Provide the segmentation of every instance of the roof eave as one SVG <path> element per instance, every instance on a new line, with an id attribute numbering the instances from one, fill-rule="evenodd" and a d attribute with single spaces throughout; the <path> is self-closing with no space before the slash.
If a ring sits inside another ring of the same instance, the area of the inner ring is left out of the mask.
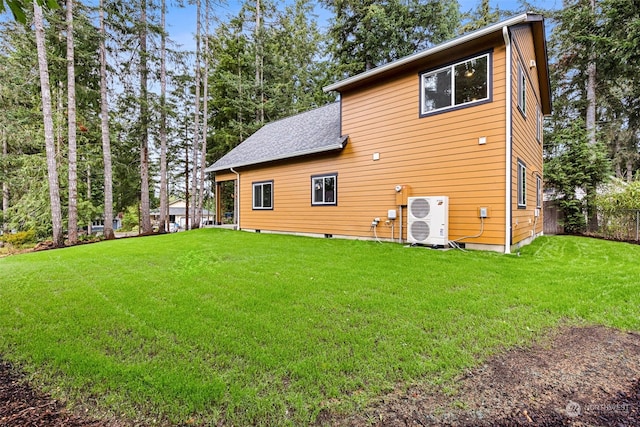
<path id="1" fill-rule="evenodd" d="M 337 91 L 363 81 L 421 59 L 426 58 L 435 54 L 501 30 L 504 27 L 532 21 L 540 21 L 541 15 L 530 13 L 525 13 L 506 20 L 489 26 L 435 46 L 370 70 L 329 85 L 323 87 L 323 92 Z"/>
<path id="2" fill-rule="evenodd" d="M 255 165 L 293 158 L 333 151 L 337 151 L 342 150 L 347 143 L 348 139 L 348 136 L 343 136 L 338 144 L 329 145 L 324 147 L 305 150 L 278 156 L 263 159 L 253 162 L 243 162 L 217 167 L 215 164 L 204 170 L 208 173 L 229 170 L 229 169 Z"/>
<path id="3" fill-rule="evenodd" d="M 544 20 L 538 25 L 533 25 L 534 36 L 534 40 L 542 40 L 542 43 L 536 45 L 534 48 L 536 52 L 536 56 L 541 60 L 537 60 L 538 78 L 540 85 L 542 112 L 545 115 L 550 115 L 552 111 L 552 99 L 547 49 L 544 24 Z M 537 34 L 534 32 L 540 32 Z"/>

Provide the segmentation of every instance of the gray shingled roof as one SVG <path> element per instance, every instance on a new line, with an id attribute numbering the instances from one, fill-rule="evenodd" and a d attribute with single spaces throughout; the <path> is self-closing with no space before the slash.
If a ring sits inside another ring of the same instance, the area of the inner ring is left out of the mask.
<path id="1" fill-rule="evenodd" d="M 206 172 L 213 172 L 225 170 L 232 168 L 251 165 L 300 156 L 342 149 L 346 143 L 348 136 L 341 136 L 341 130 L 340 103 L 334 103 L 290 117 L 266 124 L 256 132 L 212 165 L 207 168 Z"/>

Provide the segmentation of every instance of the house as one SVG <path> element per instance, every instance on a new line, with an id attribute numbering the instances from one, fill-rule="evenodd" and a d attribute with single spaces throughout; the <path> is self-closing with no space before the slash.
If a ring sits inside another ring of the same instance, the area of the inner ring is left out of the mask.
<path id="1" fill-rule="evenodd" d="M 186 202 L 182 200 L 177 200 L 169 204 L 169 222 L 175 224 L 181 228 L 185 228 L 187 219 L 186 210 Z M 207 225 L 213 223 L 214 218 L 213 213 L 206 209 L 202 209 L 201 222 L 201 226 Z M 151 219 L 154 223 L 158 223 L 160 219 L 160 213 L 159 209 L 151 211 Z M 189 207 L 189 223 L 191 223 L 193 219 L 193 208 Z"/>
<path id="2" fill-rule="evenodd" d="M 330 85 L 323 90 L 339 93 L 339 102 L 266 125 L 207 169 L 215 174 L 217 205 L 220 210 L 221 193 L 225 182 L 233 181 L 236 227 L 245 231 L 290 233 L 317 236 L 420 242 L 422 237 L 436 233 L 441 243 L 509 253 L 543 233 L 542 207 L 543 159 L 542 120 L 552 111 L 543 16 L 528 12 Z"/>
<path id="3" fill-rule="evenodd" d="M 87 234 L 98 233 L 103 233 L 104 229 L 104 218 L 100 217 L 92 221 L 91 225 L 86 227 Z M 116 231 L 122 228 L 122 214 L 118 214 L 113 218 L 112 227 L 113 230 Z"/>

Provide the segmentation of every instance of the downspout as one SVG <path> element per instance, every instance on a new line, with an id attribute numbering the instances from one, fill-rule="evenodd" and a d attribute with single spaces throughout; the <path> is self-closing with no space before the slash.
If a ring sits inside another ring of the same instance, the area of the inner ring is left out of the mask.
<path id="1" fill-rule="evenodd" d="M 236 175 L 237 179 L 236 199 L 235 204 L 236 202 L 237 214 L 237 229 L 239 230 L 241 229 L 240 224 L 240 174 L 233 169 L 231 166 L 230 171 Z"/>
<path id="2" fill-rule="evenodd" d="M 505 167 L 505 179 L 506 183 L 505 196 L 505 242 L 504 253 L 507 254 L 511 253 L 511 245 L 512 199 L 512 107 L 512 60 L 511 43 L 509 35 L 509 30 L 507 26 L 503 26 L 502 31 L 506 49 L 506 116 Z"/>

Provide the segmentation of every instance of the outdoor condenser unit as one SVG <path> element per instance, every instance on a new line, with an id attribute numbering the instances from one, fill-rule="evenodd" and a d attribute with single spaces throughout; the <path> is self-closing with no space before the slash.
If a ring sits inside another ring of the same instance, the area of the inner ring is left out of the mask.
<path id="1" fill-rule="evenodd" d="M 407 203 L 408 227 L 407 234 L 409 243 L 436 246 L 448 246 L 448 196 L 425 196 L 423 197 L 409 197 Z"/>

